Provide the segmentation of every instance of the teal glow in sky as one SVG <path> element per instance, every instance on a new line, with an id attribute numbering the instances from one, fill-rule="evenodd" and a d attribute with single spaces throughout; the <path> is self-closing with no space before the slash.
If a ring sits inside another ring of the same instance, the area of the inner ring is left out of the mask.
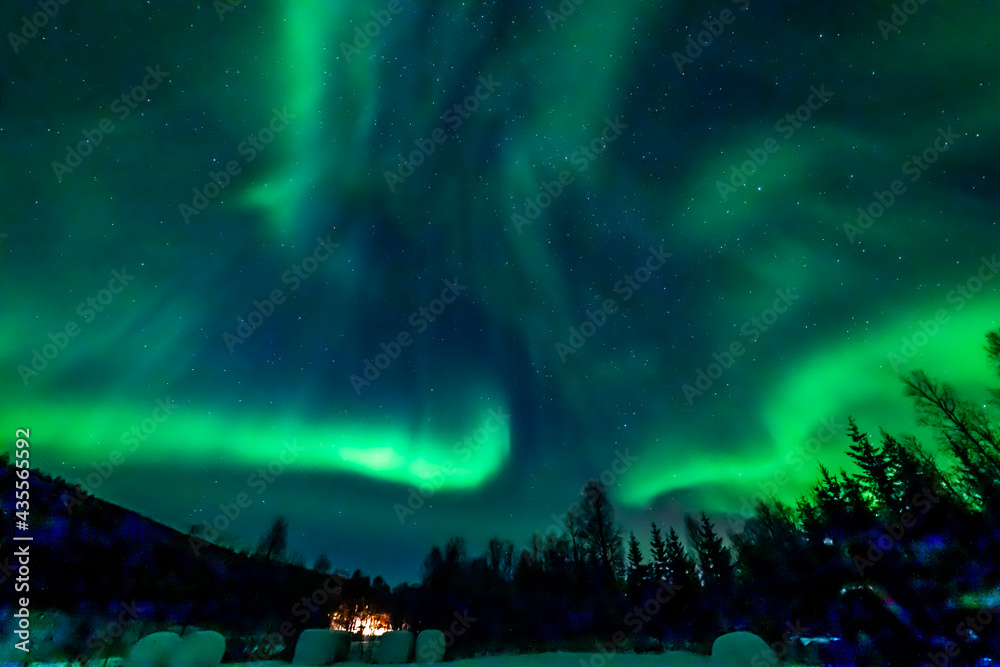
<path id="1" fill-rule="evenodd" d="M 855 416 L 863 429 L 916 430 L 897 375 L 921 367 L 977 399 L 988 384 L 982 336 L 997 325 L 999 60 L 993 56 L 1000 11 L 994 2 L 926 3 L 897 30 L 884 29 L 893 9 L 872 4 L 587 2 L 553 22 L 558 3 L 288 2 L 217 11 L 212 3 L 68 4 L 31 36 L 21 30 L 34 5 L 10 2 L 0 10 L 5 36 L 0 64 L 0 163 L 2 290 L 3 433 L 30 426 L 36 465 L 180 529 L 212 519 L 261 469 L 282 468 L 223 538 L 231 544 L 253 542 L 276 513 L 290 516 L 292 550 L 397 579 L 411 579 L 430 544 L 463 533 L 474 550 L 495 534 L 524 543 L 626 450 L 637 462 L 613 479 L 612 497 L 630 528 L 655 520 L 679 526 L 683 511 L 734 512 L 779 471 L 791 476 L 778 495 L 789 501 L 812 485 L 818 460 L 838 468 L 846 439 L 837 435 L 801 465 L 795 455 L 825 425 Z M 678 70 L 676 56 L 724 9 L 734 18 Z M 402 521 L 393 509 L 421 485 L 432 490 L 422 507 Z M 113 456 L 120 462 L 94 486 L 85 480 Z M 646 259 L 658 247 L 670 256 L 652 271 Z M 859 207 L 874 214 L 859 233 Z M 390 188 L 385 173 L 406 174 Z"/>

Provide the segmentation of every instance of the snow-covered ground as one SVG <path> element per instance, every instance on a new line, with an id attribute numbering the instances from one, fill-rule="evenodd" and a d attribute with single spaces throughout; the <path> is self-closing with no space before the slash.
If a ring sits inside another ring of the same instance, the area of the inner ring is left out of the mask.
<path id="1" fill-rule="evenodd" d="M 649 654 L 639 655 L 628 653 L 619 653 L 607 658 L 599 653 L 569 653 L 559 652 L 536 654 L 504 655 L 457 660 L 440 664 L 447 666 L 464 667 L 677 667 L 716 667 L 711 658 L 690 653 L 674 651 L 658 654 Z M 277 667 L 289 664 L 276 661 L 257 661 L 244 663 L 224 663 L 224 667 Z M 40 667 L 73 667 L 80 663 L 34 663 Z M 339 667 L 367 667 L 370 663 L 352 661 L 335 664 Z M 112 667 L 123 664 L 121 659 L 109 659 L 106 667 Z M 104 667 L 102 661 L 88 663 L 87 667 Z M 409 663 L 413 665 L 420 665 L 424 663 Z"/>
<path id="2" fill-rule="evenodd" d="M 508 655 L 463 659 L 443 664 L 467 667 L 602 667 L 606 665 L 612 667 L 709 667 L 713 665 L 710 658 L 686 652 L 669 652 L 661 654 L 650 654 L 638 655 L 630 653 L 621 653 L 606 657 L 599 653 L 575 653 L 553 652 L 552 653 Z M 353 662 L 348 664 L 357 667 L 365 663 Z"/>

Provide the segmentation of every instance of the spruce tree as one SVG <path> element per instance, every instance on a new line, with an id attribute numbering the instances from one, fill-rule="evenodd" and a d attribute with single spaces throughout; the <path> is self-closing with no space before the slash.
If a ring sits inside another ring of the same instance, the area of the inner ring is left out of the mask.
<path id="1" fill-rule="evenodd" d="M 727 592 L 731 589 L 733 572 L 731 553 L 724 543 L 723 539 L 716 533 L 714 525 L 703 512 L 701 520 L 698 524 L 688 517 L 688 525 L 696 551 L 705 586 L 715 588 L 717 592 Z"/>
<path id="2" fill-rule="evenodd" d="M 655 523 L 651 521 L 651 566 L 653 577 L 657 582 L 664 578 L 667 570 L 666 548 L 661 531 Z"/>
<path id="3" fill-rule="evenodd" d="M 884 450 L 872 445 L 867 434 L 861 433 L 852 416 L 848 418 L 848 434 L 852 441 L 849 447 L 848 456 L 854 460 L 862 471 L 861 478 L 862 490 L 873 507 L 895 510 L 897 506 L 897 491 L 892 481 L 893 469 L 892 462 L 886 455 Z"/>
<path id="4" fill-rule="evenodd" d="M 881 434 L 883 443 L 882 451 L 893 460 L 892 473 L 893 481 L 898 490 L 898 498 L 892 509 L 898 512 L 908 509 L 914 495 L 933 484 L 933 480 L 929 471 L 924 470 L 924 462 L 917 457 L 916 452 L 882 429 Z"/>
<path id="5" fill-rule="evenodd" d="M 640 545 L 634 533 L 630 531 L 628 551 L 628 572 L 630 577 L 641 574 L 644 567 Z"/>
<path id="6" fill-rule="evenodd" d="M 824 465 L 820 464 L 820 479 L 814 488 L 816 506 L 824 523 L 828 526 L 843 526 L 847 515 L 842 485 L 836 476 L 831 474 Z"/>
<path id="7" fill-rule="evenodd" d="M 666 537 L 664 552 L 665 576 L 667 589 L 671 598 L 658 618 L 663 624 L 667 638 L 678 645 L 693 638 L 695 621 L 702 600 L 700 587 L 694 562 L 676 532 L 672 527 Z M 665 585 L 662 581 L 659 586 Z"/>
<path id="8" fill-rule="evenodd" d="M 844 503 L 847 509 L 847 514 L 852 522 L 852 526 L 856 528 L 870 521 L 873 517 L 871 508 L 864 496 L 863 486 L 861 480 L 855 476 L 848 475 L 845 471 L 840 470 L 840 485 L 843 492 Z"/>
<path id="9" fill-rule="evenodd" d="M 671 527 L 666 540 L 664 555 L 664 560 L 666 575 L 670 583 L 687 589 L 693 589 L 698 585 L 694 562 L 683 545 L 675 530 Z"/>
<path id="10" fill-rule="evenodd" d="M 630 533 L 628 544 L 628 566 L 626 578 L 626 589 L 629 598 L 636 602 L 640 601 L 641 594 L 647 577 L 648 567 L 643 564 L 643 558 L 639 542 L 633 533 Z"/>

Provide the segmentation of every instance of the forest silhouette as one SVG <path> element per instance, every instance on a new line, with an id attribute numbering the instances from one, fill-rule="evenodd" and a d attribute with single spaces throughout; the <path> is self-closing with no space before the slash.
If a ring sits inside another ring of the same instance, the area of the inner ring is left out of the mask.
<path id="1" fill-rule="evenodd" d="M 756 503 L 750 516 L 686 516 L 682 527 L 650 525 L 647 544 L 619 524 L 607 490 L 598 480 L 587 483 L 557 532 L 536 533 L 524 547 L 495 536 L 480 555 L 469 555 L 463 536 L 431 548 L 423 562 L 421 581 L 391 587 L 381 578 L 337 570 L 324 554 L 309 568 L 287 550 L 288 520 L 279 516 L 254 548 L 211 543 L 195 528 L 185 534 L 91 495 L 82 487 L 33 469 L 31 499 L 34 538 L 31 601 L 33 610 L 57 612 L 75 620 L 71 634 L 51 654 L 72 657 L 122 654 L 137 634 L 190 625 L 217 630 L 227 636 L 227 660 L 291 656 L 302 630 L 335 626 L 358 633 L 376 621 L 394 629 L 443 629 L 450 657 L 560 649 L 603 653 L 690 650 L 708 653 L 715 637 L 743 629 L 763 637 L 780 657 L 863 664 L 972 664 L 998 647 L 998 522 L 1000 515 L 1000 434 L 995 417 L 1000 389 L 983 405 L 962 398 L 946 383 L 917 370 L 902 377 L 902 388 L 915 407 L 917 422 L 934 436 L 928 443 L 908 434 L 868 433 L 851 418 L 842 436 L 853 469 L 832 471 L 820 463 L 814 487 L 790 506 L 772 498 Z M 0 578 L 11 580 L 15 465 L 5 453 L 0 468 L 2 561 Z M 132 610 L 134 630 L 112 641 L 93 639 L 124 605 Z M 1000 378 L 1000 331 L 986 335 L 986 362 Z M 805 644 L 808 637 L 838 638 L 834 642 Z"/>

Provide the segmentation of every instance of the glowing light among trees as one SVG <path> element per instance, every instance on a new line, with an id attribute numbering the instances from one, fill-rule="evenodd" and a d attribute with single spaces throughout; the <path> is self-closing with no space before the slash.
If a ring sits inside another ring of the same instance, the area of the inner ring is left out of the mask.
<path id="1" fill-rule="evenodd" d="M 377 636 L 391 630 L 389 615 L 372 609 L 367 605 L 360 607 L 344 604 L 331 615 L 331 628 L 365 636 Z"/>

